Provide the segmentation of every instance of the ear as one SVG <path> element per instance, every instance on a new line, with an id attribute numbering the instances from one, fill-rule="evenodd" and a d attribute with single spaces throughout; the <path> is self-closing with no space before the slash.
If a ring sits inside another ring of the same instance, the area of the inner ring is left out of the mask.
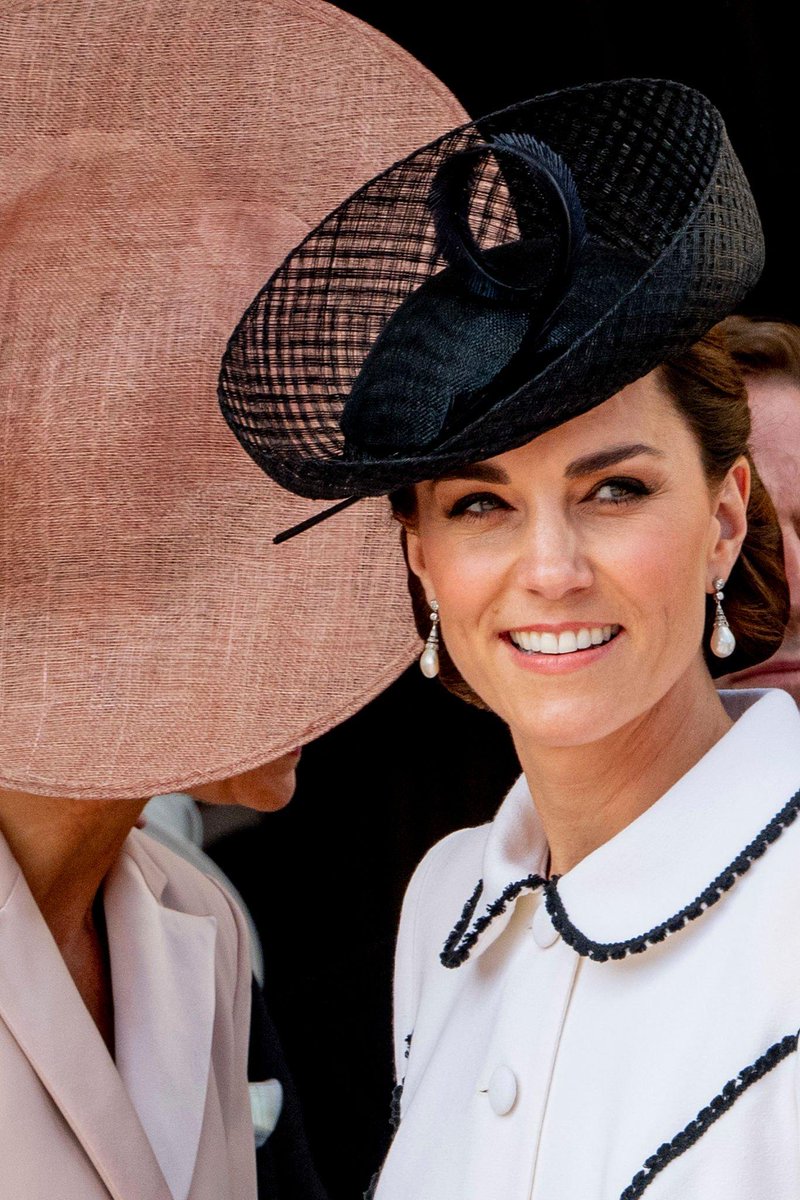
<path id="1" fill-rule="evenodd" d="M 709 560 L 710 577 L 709 588 L 713 578 L 718 577 L 727 580 L 737 559 L 747 532 L 747 508 L 750 492 L 751 475 L 750 466 L 746 458 L 740 457 L 729 470 L 718 492 L 714 514 L 718 527 L 717 539 L 711 548 Z"/>
<path id="2" fill-rule="evenodd" d="M 405 532 L 406 536 L 406 555 L 409 567 L 414 574 L 418 576 L 423 586 L 428 602 L 435 597 L 435 592 L 426 568 L 424 552 L 418 530 L 406 526 Z"/>

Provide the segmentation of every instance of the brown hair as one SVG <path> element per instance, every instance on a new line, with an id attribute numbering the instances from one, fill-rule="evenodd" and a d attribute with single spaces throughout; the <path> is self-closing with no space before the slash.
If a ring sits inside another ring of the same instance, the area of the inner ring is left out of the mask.
<path id="1" fill-rule="evenodd" d="M 793 324 L 763 319 L 756 319 L 735 315 L 724 320 L 716 328 L 725 333 L 729 351 L 746 376 L 776 374 L 787 376 L 794 383 L 800 385 L 800 328 Z"/>
<path id="2" fill-rule="evenodd" d="M 747 512 L 748 532 L 725 587 L 725 611 L 737 642 L 735 653 L 726 659 L 717 659 L 710 651 L 709 642 L 715 607 L 709 597 L 703 646 L 704 657 L 713 677 L 737 671 L 770 658 L 782 642 L 789 613 L 789 593 L 784 569 L 781 532 L 772 502 L 754 465 L 749 449 L 750 416 L 742 368 L 729 341 L 738 328 L 733 322 L 744 319 L 728 318 L 685 352 L 664 362 L 659 370 L 674 405 L 695 435 L 709 487 L 718 487 L 733 464 L 742 454 L 749 462 L 753 476 Z M 440 665 L 439 678 L 451 692 L 480 707 L 487 707 L 461 677 L 442 642 L 439 653 Z M 417 500 L 412 486 L 390 494 L 393 513 L 403 527 L 401 537 L 405 554 L 407 545 L 406 528 L 414 526 Z M 430 630 L 430 612 L 421 582 L 409 568 L 408 580 L 416 626 L 423 640 Z M 795 340 L 786 342 L 786 353 L 800 372 L 800 330 Z"/>

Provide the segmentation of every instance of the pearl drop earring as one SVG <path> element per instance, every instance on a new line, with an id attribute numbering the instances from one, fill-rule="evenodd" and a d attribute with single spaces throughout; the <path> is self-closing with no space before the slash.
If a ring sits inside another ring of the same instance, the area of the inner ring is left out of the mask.
<path id="1" fill-rule="evenodd" d="M 710 642 L 711 649 L 715 656 L 722 658 L 728 658 L 736 648 L 736 639 L 730 627 L 722 607 L 724 579 L 716 578 L 713 582 L 716 611 Z"/>
<path id="2" fill-rule="evenodd" d="M 439 603 L 433 598 L 430 602 L 430 614 L 431 628 L 424 648 L 419 660 L 420 669 L 427 678 L 435 678 L 439 670 L 438 645 L 439 641 L 438 631 L 439 619 Z"/>

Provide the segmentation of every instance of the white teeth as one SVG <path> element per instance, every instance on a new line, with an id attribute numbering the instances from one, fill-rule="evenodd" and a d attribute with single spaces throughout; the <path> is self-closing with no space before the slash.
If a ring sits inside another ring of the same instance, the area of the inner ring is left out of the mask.
<path id="1" fill-rule="evenodd" d="M 577 637 L 574 631 L 564 631 L 558 637 L 558 654 L 572 653 L 578 649 Z"/>
<path id="2" fill-rule="evenodd" d="M 603 644 L 619 633 L 620 628 L 618 624 L 601 626 L 583 627 L 576 631 L 568 630 L 557 635 L 551 632 L 523 631 L 514 631 L 509 634 L 512 643 L 527 653 L 566 654 Z"/>
<path id="3" fill-rule="evenodd" d="M 533 631 L 521 631 L 513 635 L 516 644 L 521 648 L 529 652 L 540 652 L 540 633 Z"/>

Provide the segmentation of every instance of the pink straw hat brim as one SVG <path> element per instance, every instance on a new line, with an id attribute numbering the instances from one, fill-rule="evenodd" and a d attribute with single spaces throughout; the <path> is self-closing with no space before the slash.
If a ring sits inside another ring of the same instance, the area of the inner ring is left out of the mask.
<path id="1" fill-rule="evenodd" d="M 0 423 L 3 463 L 0 506 L 0 786 L 63 797 L 122 798 L 176 790 L 246 771 L 310 740 L 353 712 L 400 674 L 416 650 L 397 535 L 384 500 L 361 503 L 306 537 L 275 547 L 271 537 L 321 507 L 284 492 L 259 472 L 225 426 L 216 403 L 216 379 L 226 340 L 248 299 L 310 227 L 368 177 L 462 119 L 462 110 L 437 80 L 382 35 L 327 4 L 304 0 L 180 0 L 143 6 L 130 0 L 68 1 L 55 5 L 5 4 L 0 44 L 0 297 Z"/>

